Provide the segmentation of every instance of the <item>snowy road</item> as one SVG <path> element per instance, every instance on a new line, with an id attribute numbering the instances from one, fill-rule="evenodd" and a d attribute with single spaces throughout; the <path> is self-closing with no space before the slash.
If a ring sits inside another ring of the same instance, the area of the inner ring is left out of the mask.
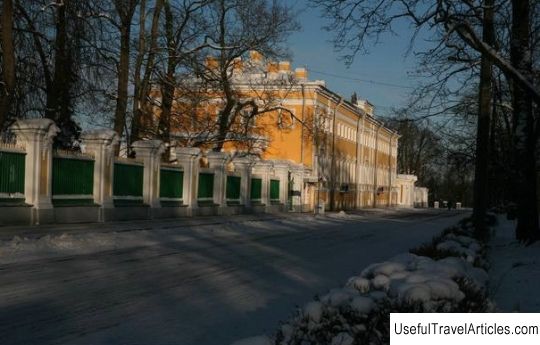
<path id="1" fill-rule="evenodd" d="M 423 242 L 463 217 L 464 213 L 424 211 L 402 212 L 396 214 L 372 213 L 367 215 L 333 216 L 317 218 L 307 215 L 284 215 L 274 219 L 257 220 L 253 217 L 232 217 L 223 224 L 210 223 L 185 227 L 174 221 L 147 222 L 143 231 L 122 222 L 109 226 L 85 225 L 66 235 L 60 230 L 49 236 L 0 242 L 0 344 L 133 344 L 226 345 L 237 339 L 274 330 L 280 320 L 286 319 L 298 304 L 302 305 L 318 293 L 343 284 L 346 278 L 360 272 L 368 264 L 385 259 Z"/>

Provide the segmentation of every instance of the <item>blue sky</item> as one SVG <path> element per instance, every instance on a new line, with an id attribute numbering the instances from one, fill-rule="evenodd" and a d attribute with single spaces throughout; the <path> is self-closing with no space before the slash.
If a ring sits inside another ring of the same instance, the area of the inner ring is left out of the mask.
<path id="1" fill-rule="evenodd" d="M 378 85 L 364 81 L 353 81 L 328 75 L 334 75 L 413 87 L 417 84 L 415 78 L 408 76 L 408 72 L 414 72 L 416 64 L 414 54 L 406 54 L 412 32 L 411 28 L 405 23 L 401 23 L 396 29 L 400 35 L 385 34 L 376 46 L 370 46 L 368 55 L 358 55 L 351 66 L 347 67 L 343 61 L 339 59 L 340 53 L 334 51 L 331 41 L 333 33 L 326 32 L 322 27 L 326 21 L 321 18 L 319 9 L 308 6 L 306 0 L 297 0 L 293 7 L 299 11 L 299 20 L 302 26 L 301 31 L 292 35 L 288 41 L 292 55 L 292 67 L 306 67 L 312 80 L 316 79 L 325 80 L 327 87 L 348 99 L 355 90 L 361 99 L 367 99 L 376 106 L 376 113 L 381 116 L 392 112 L 392 107 L 399 107 L 405 105 L 412 89 Z M 423 41 L 417 41 L 417 44 L 423 45 Z"/>

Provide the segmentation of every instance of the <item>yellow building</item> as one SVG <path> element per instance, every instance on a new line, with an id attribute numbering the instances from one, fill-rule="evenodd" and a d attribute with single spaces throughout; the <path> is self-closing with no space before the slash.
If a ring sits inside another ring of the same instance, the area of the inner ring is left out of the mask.
<path id="1" fill-rule="evenodd" d="M 326 202 L 326 208 L 337 209 L 390 206 L 398 205 L 403 200 L 402 193 L 404 181 L 397 185 L 397 151 L 399 135 L 374 117 L 374 106 L 363 99 L 354 104 L 327 88 L 324 81 L 309 80 L 306 68 L 296 68 L 293 72 L 288 61 L 276 63 L 266 61 L 258 52 L 250 52 L 250 56 L 243 61 L 239 59 L 234 68 L 233 85 L 243 100 L 252 98 L 271 111 L 264 112 L 255 119 L 245 140 L 254 142 L 256 151 L 266 160 L 283 160 L 295 163 L 301 171 L 302 181 L 291 181 L 291 197 L 298 200 L 292 204 L 300 205 L 303 210 L 313 209 L 317 199 Z M 204 135 L 204 129 L 186 125 L 190 120 L 186 118 L 176 122 L 185 124 L 176 126 L 175 136 L 182 141 L 199 131 Z M 222 102 L 218 95 L 205 101 L 203 113 L 218 116 Z M 241 151 L 247 149 L 241 142 L 232 140 L 223 147 L 228 151 Z M 206 62 L 211 65 L 217 63 L 213 58 Z"/>

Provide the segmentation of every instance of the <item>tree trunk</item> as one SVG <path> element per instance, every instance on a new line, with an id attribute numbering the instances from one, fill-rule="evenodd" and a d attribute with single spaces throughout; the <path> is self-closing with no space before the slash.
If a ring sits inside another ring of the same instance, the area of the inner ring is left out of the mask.
<path id="1" fill-rule="evenodd" d="M 514 156 L 516 173 L 515 175 L 517 204 L 517 215 L 518 221 L 516 231 L 516 238 L 521 241 L 532 242 L 539 239 L 539 227 L 537 203 L 537 194 L 536 149 L 536 140 L 534 130 L 534 121 L 532 109 L 532 96 L 529 90 L 525 88 L 517 80 L 513 79 L 513 103 L 515 127 L 514 146 L 515 152 Z M 530 78 L 532 69 L 532 57 L 530 45 L 530 0 L 512 0 L 511 60 L 513 65 L 521 74 Z"/>
<path id="2" fill-rule="evenodd" d="M 133 96 L 133 101 L 132 110 L 133 116 L 129 138 L 130 144 L 139 139 L 140 121 L 142 104 L 141 103 L 141 74 L 142 66 L 146 50 L 146 0 L 141 0 L 139 8 L 139 35 L 137 51 L 137 55 L 134 68 L 133 89 L 134 87 Z"/>
<path id="3" fill-rule="evenodd" d="M 117 0 L 115 3 L 116 9 L 120 18 L 120 54 L 118 66 L 117 99 L 114 118 L 114 129 L 122 138 L 126 124 L 126 114 L 128 102 L 129 65 L 131 22 L 135 11 L 136 1 L 130 1 L 129 3 Z"/>
<path id="4" fill-rule="evenodd" d="M 78 136 L 80 129 L 72 120 L 73 107 L 72 106 L 73 68 L 73 60 L 71 59 L 70 44 L 70 38 L 68 34 L 68 18 L 67 7 L 71 5 L 68 0 L 57 0 L 56 5 L 57 10 L 55 27 L 56 31 L 54 46 L 55 51 L 54 60 L 54 70 L 52 83 L 48 84 L 47 88 L 45 117 L 52 119 L 56 122 L 61 131 L 55 138 L 55 145 L 60 147 L 67 148 L 72 147 L 72 140 Z M 71 36 L 77 33 L 70 32 Z"/>
<path id="5" fill-rule="evenodd" d="M 140 77 L 141 70 L 140 66 L 136 74 L 136 78 L 139 78 L 137 88 L 134 99 L 133 119 L 132 126 L 131 142 L 142 138 L 148 131 L 145 132 L 143 123 L 145 115 L 146 116 L 152 115 L 148 108 L 149 104 L 148 97 L 150 90 L 150 83 L 152 74 L 154 70 L 154 63 L 157 49 L 159 21 L 163 4 L 163 0 L 157 0 L 155 5 L 151 28 L 150 31 L 150 41 L 146 63 L 142 79 Z M 143 57 L 145 53 L 145 41 L 143 37 L 142 51 L 139 52 Z M 145 2 L 141 2 L 141 6 L 143 6 Z M 144 32 L 144 27 L 140 29 Z M 144 25 L 141 21 L 141 26 Z"/>
<path id="6" fill-rule="evenodd" d="M 161 90 L 162 95 L 161 112 L 158 124 L 158 137 L 165 142 L 170 142 L 170 126 L 172 107 L 176 83 L 175 82 L 175 72 L 177 61 L 177 55 L 175 45 L 173 27 L 173 15 L 169 3 L 165 2 L 164 6 L 165 16 L 165 32 L 167 44 L 167 70 L 166 75 L 162 81 Z M 165 155 L 168 156 L 168 151 Z"/>
<path id="7" fill-rule="evenodd" d="M 0 21 L 1 30 L 0 31 L 1 36 L 0 43 L 2 50 L 2 66 L 4 87 L 0 87 L 0 133 L 4 127 L 5 123 L 9 118 L 9 113 L 11 108 L 11 104 L 14 98 L 16 73 L 15 70 L 15 56 L 13 36 L 13 0 L 4 0 L 2 10 Z"/>
<path id="8" fill-rule="evenodd" d="M 488 235 L 488 231 L 486 225 L 486 219 L 488 204 L 488 171 L 490 144 L 490 123 L 492 115 L 492 72 L 493 62 L 491 57 L 484 53 L 481 62 L 481 66 L 479 92 L 479 106 L 477 126 L 476 151 L 475 168 L 473 211 L 473 220 L 475 224 L 475 233 L 477 237 L 485 239 Z M 494 0 L 484 0 L 483 27 L 483 39 L 485 43 L 491 46 L 495 45 L 494 28 Z"/>
<path id="9" fill-rule="evenodd" d="M 225 104 L 224 108 L 220 110 L 217 126 L 216 142 L 213 148 L 213 151 L 220 152 L 224 146 L 226 139 L 227 139 L 229 119 L 236 104 L 231 83 L 230 83 L 228 70 L 229 66 L 228 62 L 229 58 L 225 49 L 220 50 L 219 70 L 221 87 L 223 91 L 225 99 Z M 222 48 L 227 46 L 226 35 L 227 26 L 226 25 L 226 15 L 227 11 L 224 0 L 221 0 L 219 4 L 220 8 L 219 31 L 220 34 L 219 39 L 219 44 Z"/>
<path id="10" fill-rule="evenodd" d="M 129 53 L 130 27 L 121 27 L 121 35 L 120 58 L 118 68 L 118 80 L 117 87 L 118 91 L 114 122 L 114 129 L 121 137 L 123 133 L 126 121 L 127 102 L 128 92 L 129 62 Z"/>

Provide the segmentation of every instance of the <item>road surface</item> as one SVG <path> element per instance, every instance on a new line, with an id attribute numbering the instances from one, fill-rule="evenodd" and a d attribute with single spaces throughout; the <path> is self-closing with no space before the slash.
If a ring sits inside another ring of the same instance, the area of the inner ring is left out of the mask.
<path id="1" fill-rule="evenodd" d="M 321 218 L 308 215 L 281 215 L 259 219 L 254 216 L 242 216 L 196 222 L 188 226 L 180 221 L 167 221 L 105 225 L 60 226 L 20 231 L 29 237 L 6 240 L 17 228 L 5 229 L 0 249 L 0 345 L 29 344 L 131 344 L 226 345 L 237 339 L 274 331 L 280 321 L 288 318 L 297 306 L 305 304 L 317 294 L 342 285 L 348 277 L 358 273 L 369 264 L 384 260 L 426 241 L 464 216 L 464 212 L 415 210 L 410 212 L 375 212 L 352 215 L 329 215 Z"/>

